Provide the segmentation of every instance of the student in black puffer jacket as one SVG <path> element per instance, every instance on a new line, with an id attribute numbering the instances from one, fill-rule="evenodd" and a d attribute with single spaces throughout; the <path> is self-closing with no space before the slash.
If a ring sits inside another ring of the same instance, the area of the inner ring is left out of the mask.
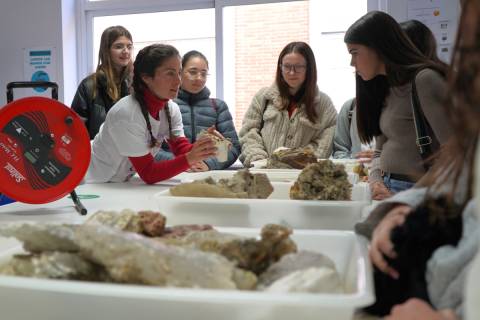
<path id="1" fill-rule="evenodd" d="M 208 74 L 208 62 L 205 56 L 201 53 L 197 51 L 190 51 L 183 56 L 182 63 L 182 84 L 177 99 L 173 100 L 179 105 L 182 115 L 182 119 L 185 135 L 191 143 L 195 142 L 199 133 L 204 130 L 212 126 L 226 138 L 230 140 L 232 145 L 228 155 L 228 160 L 224 162 L 220 162 L 215 158 L 210 158 L 196 165 L 191 167 L 191 171 L 202 171 L 228 169 L 237 159 L 240 153 L 240 147 L 237 135 L 230 112 L 226 103 L 220 99 L 210 98 L 210 90 L 205 86 Z M 157 161 L 162 160 L 173 159 L 174 155 L 169 151 L 168 146 L 164 143 L 155 158 Z"/>
<path id="2" fill-rule="evenodd" d="M 130 76 L 132 69 L 132 52 L 133 48 L 132 37 L 129 31 L 121 26 L 113 26 L 104 30 L 101 37 L 98 65 L 96 71 L 84 79 L 82 81 L 78 87 L 71 106 L 74 111 L 81 117 L 85 124 L 89 133 L 90 139 L 94 139 L 105 119 L 107 113 L 116 102 L 129 94 Z"/>

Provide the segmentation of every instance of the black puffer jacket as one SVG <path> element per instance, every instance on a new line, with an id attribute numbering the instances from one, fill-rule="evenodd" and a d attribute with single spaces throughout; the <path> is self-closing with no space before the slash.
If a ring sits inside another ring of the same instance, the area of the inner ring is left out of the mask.
<path id="1" fill-rule="evenodd" d="M 93 77 L 90 75 L 82 81 L 78 87 L 71 106 L 74 111 L 82 118 L 87 128 L 91 139 L 93 139 L 98 132 L 101 125 L 105 120 L 106 115 L 109 109 L 113 106 L 116 101 L 114 101 L 108 96 L 107 92 L 106 77 L 97 77 L 96 94 L 95 98 L 93 98 Z M 121 87 L 121 94 L 120 98 L 129 94 L 127 81 L 123 81 Z"/>
<path id="2" fill-rule="evenodd" d="M 209 88 L 205 88 L 197 94 L 192 94 L 184 90 L 180 89 L 178 98 L 174 100 L 179 106 L 182 114 L 182 119 L 185 135 L 192 143 L 196 141 L 197 136 L 201 131 L 213 126 L 226 138 L 232 142 L 232 147 L 229 151 L 228 160 L 224 162 L 219 162 L 214 158 L 210 158 L 204 161 L 211 170 L 219 170 L 228 168 L 235 162 L 240 153 L 240 146 L 237 133 L 234 126 L 231 114 L 226 103 L 219 99 L 209 98 L 210 94 Z M 161 150 L 156 156 L 156 160 L 165 160 L 174 158 L 172 153 L 168 150 L 168 146 L 164 143 Z"/>

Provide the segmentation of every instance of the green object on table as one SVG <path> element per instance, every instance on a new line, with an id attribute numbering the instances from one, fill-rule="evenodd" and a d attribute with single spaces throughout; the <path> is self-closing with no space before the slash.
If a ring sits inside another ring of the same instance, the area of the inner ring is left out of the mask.
<path id="1" fill-rule="evenodd" d="M 100 197 L 99 195 L 89 194 L 79 194 L 77 195 L 80 200 L 91 199 L 99 198 Z M 70 195 L 68 198 L 72 198 Z"/>

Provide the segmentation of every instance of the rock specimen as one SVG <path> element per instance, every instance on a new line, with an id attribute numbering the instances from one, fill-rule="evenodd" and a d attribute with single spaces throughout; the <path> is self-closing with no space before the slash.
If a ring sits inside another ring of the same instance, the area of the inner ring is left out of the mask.
<path id="1" fill-rule="evenodd" d="M 314 253 L 296 255 L 297 246 L 290 236 L 293 230 L 283 226 L 271 224 L 263 226 L 260 239 L 219 232 L 207 225 L 186 225 L 166 227 L 164 217 L 157 212 L 124 210 L 120 212 L 110 211 L 99 211 L 83 224 L 77 225 L 44 224 L 36 223 L 13 223 L 0 225 L 0 236 L 15 237 L 23 242 L 26 251 L 0 263 L 0 274 L 11 276 L 108 282 L 196 288 L 249 290 L 260 289 L 275 292 L 323 292 L 329 290 L 336 293 L 334 265 L 327 257 Z M 263 286 L 257 286 L 257 275 L 263 279 Z"/>
<path id="2" fill-rule="evenodd" d="M 263 288 L 284 277 L 293 272 L 314 267 L 317 268 L 323 267 L 328 268 L 335 269 L 335 264 L 330 258 L 320 253 L 303 250 L 298 252 L 292 253 L 285 255 L 277 262 L 273 264 L 263 273 L 259 279 L 259 287 Z"/>
<path id="3" fill-rule="evenodd" d="M 265 289 L 265 291 L 277 293 L 298 292 L 323 293 L 334 293 L 343 292 L 340 278 L 335 269 L 323 267 L 310 267 L 310 268 L 293 272 L 275 282 L 270 286 Z"/>
<path id="4" fill-rule="evenodd" d="M 261 233 L 261 239 L 247 238 L 240 237 L 232 234 L 224 233 L 213 230 L 198 232 L 193 232 L 183 238 L 178 239 L 160 238 L 159 240 L 165 243 L 185 247 L 194 248 L 202 251 L 218 253 L 232 261 L 240 268 L 259 274 L 265 271 L 271 264 L 276 262 L 284 256 L 297 251 L 296 245 L 290 238 L 292 230 L 283 226 L 270 224 L 263 227 Z"/>
<path id="5" fill-rule="evenodd" d="M 26 254 L 16 255 L 6 263 L 0 266 L 0 274 L 40 278 L 62 279 L 101 281 L 105 281 L 108 277 L 103 267 L 92 263 L 77 254 L 56 251 L 52 252 L 45 251 L 39 254 Z"/>
<path id="6" fill-rule="evenodd" d="M 163 235 L 165 231 L 165 226 L 166 218 L 161 213 L 152 211 L 139 211 L 138 213 L 128 209 L 125 209 L 120 212 L 112 211 L 98 211 L 87 220 L 84 224 L 94 224 L 98 223 L 125 231 L 140 233 L 153 237 Z"/>
<path id="7" fill-rule="evenodd" d="M 53 251 L 74 252 L 78 251 L 78 247 L 74 242 L 74 236 L 76 225 L 45 224 L 19 222 L 4 224 L 0 224 L 0 236 L 7 237 L 14 237 L 23 243 L 24 250 L 35 253 L 46 251 Z"/>
<path id="8" fill-rule="evenodd" d="M 134 233 L 126 232 L 99 225 L 81 225 L 76 232 L 76 242 L 80 248 L 81 254 L 89 260 L 104 266 L 110 275 L 116 282 L 120 282 L 169 286 L 230 289 L 254 287 L 256 283 L 256 278 L 253 274 L 245 275 L 247 271 L 237 270 L 233 262 L 218 254 L 180 247 L 167 245 Z M 235 283 L 240 279 L 249 283 Z"/>
<path id="9" fill-rule="evenodd" d="M 215 146 L 217 149 L 217 153 L 216 157 L 219 162 L 224 162 L 228 160 L 228 152 L 232 145 L 232 143 L 228 140 L 227 139 L 206 131 L 207 130 L 202 130 L 198 135 L 197 137 L 199 138 L 203 136 L 207 136 L 208 137 L 215 142 Z"/>
<path id="10" fill-rule="evenodd" d="M 362 163 L 357 163 L 352 169 L 353 173 L 354 173 L 358 174 L 360 179 L 364 180 L 364 178 L 368 178 L 368 168 Z"/>
<path id="11" fill-rule="evenodd" d="M 295 149 L 281 149 L 275 150 L 267 162 L 266 168 L 271 169 L 303 169 L 309 164 L 317 162 L 317 158 L 314 152 L 311 148 L 299 148 Z"/>
<path id="12" fill-rule="evenodd" d="M 261 173 L 255 174 L 251 174 L 247 169 L 237 171 L 230 179 L 221 179 L 217 182 L 210 177 L 205 179 L 194 181 L 190 183 L 183 183 L 171 188 L 170 189 L 170 193 L 175 196 L 202 197 L 225 198 L 241 198 L 266 199 L 273 191 L 273 187 L 266 174 Z"/>
<path id="13" fill-rule="evenodd" d="M 311 164 L 304 168 L 293 185 L 290 190 L 290 198 L 297 200 L 351 200 L 351 194 L 352 186 L 348 180 L 348 176 L 342 164 L 335 164 L 329 160 L 323 160 L 315 164 Z"/>

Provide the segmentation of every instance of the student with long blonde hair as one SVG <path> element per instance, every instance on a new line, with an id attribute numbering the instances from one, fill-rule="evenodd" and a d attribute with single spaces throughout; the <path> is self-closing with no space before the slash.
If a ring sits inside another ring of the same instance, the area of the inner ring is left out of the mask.
<path id="1" fill-rule="evenodd" d="M 98 132 L 101 125 L 104 121 L 107 113 L 116 102 L 123 97 L 129 94 L 129 88 L 131 84 L 132 62 L 133 45 L 131 33 L 122 26 L 111 26 L 104 30 L 101 37 L 97 67 L 95 72 L 84 79 L 82 81 L 78 87 L 71 106 L 74 111 L 83 119 L 88 130 L 91 139 L 93 139 Z"/>

